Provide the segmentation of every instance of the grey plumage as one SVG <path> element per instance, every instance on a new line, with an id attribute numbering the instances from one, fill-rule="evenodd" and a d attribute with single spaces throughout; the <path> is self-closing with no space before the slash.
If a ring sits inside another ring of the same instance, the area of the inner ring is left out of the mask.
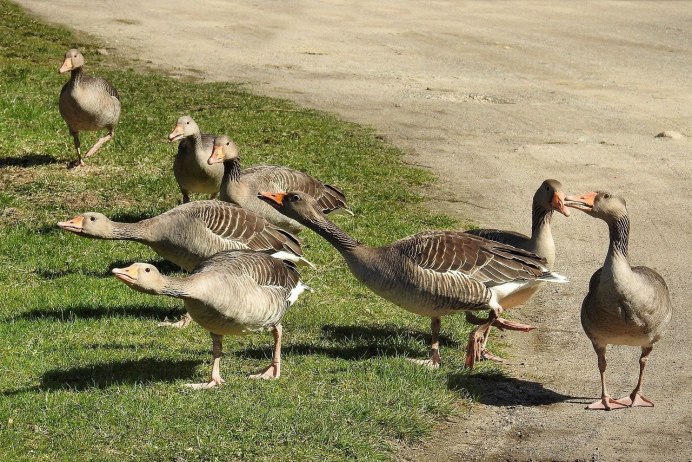
<path id="1" fill-rule="evenodd" d="M 94 131 L 104 129 L 108 129 L 108 134 L 98 140 L 86 154 L 84 158 L 90 157 L 106 142 L 113 138 L 115 128 L 119 120 L 121 109 L 120 97 L 117 91 L 107 80 L 87 75 L 83 71 L 84 57 L 77 49 L 71 49 L 66 52 L 63 64 L 60 69 L 60 73 L 71 71 L 71 78 L 62 88 L 59 99 L 59 111 L 66 123 L 72 136 L 77 155 L 75 166 L 83 165 L 79 135 L 79 131 Z"/>

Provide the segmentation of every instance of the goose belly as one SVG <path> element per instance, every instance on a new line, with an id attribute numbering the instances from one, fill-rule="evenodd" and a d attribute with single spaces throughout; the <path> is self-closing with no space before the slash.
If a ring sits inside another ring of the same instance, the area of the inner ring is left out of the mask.
<path id="1" fill-rule="evenodd" d="M 206 330 L 219 335 L 244 335 L 249 333 L 271 329 L 275 325 L 279 323 L 282 313 L 268 313 L 258 305 L 240 303 L 229 309 L 224 310 L 199 301 L 187 301 L 186 308 L 193 320 Z"/>
<path id="2" fill-rule="evenodd" d="M 661 336 L 663 326 L 656 323 L 648 322 L 636 316 L 628 309 L 620 305 L 613 305 L 606 308 L 587 308 L 582 310 L 581 317 L 582 326 L 588 337 L 595 343 L 602 345 L 610 344 L 646 347 L 658 341 Z"/>
<path id="3" fill-rule="evenodd" d="M 59 103 L 59 109 L 62 116 L 73 130 L 80 131 L 90 131 L 113 126 L 117 123 L 120 111 L 120 105 L 117 99 L 111 97 L 103 98 L 95 98 L 88 92 L 82 91 L 78 86 L 64 93 L 61 97 Z"/>
<path id="4" fill-rule="evenodd" d="M 222 171 L 220 165 L 205 165 L 198 162 L 194 155 L 186 154 L 176 156 L 173 169 L 176 180 L 182 189 L 191 192 L 205 194 L 218 193 L 221 182 L 221 178 Z"/>

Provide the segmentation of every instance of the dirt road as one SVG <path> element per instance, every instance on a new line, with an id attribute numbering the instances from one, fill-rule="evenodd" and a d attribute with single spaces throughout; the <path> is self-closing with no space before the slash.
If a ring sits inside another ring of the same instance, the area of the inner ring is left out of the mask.
<path id="1" fill-rule="evenodd" d="M 210 0 L 192 3 L 179 0 L 118 1 L 20 0 L 21 4 L 42 17 L 97 35 L 114 50 L 177 74 L 192 74 L 205 79 L 242 81 L 261 93 L 292 99 L 302 105 L 334 112 L 345 118 L 370 125 L 408 153 L 407 161 L 431 168 L 440 175 L 441 183 L 426 193 L 431 208 L 474 220 L 481 225 L 530 232 L 530 197 L 544 178 L 557 178 L 574 194 L 605 188 L 626 196 L 632 221 L 630 260 L 656 268 L 668 281 L 676 310 L 669 334 L 651 354 L 644 389 L 656 408 L 589 413 L 582 408 L 600 394 L 595 355 L 579 324 L 579 307 L 592 272 L 602 263 L 607 247 L 606 225 L 577 211 L 568 219 L 558 215 L 553 221 L 558 253 L 556 269 L 572 279 L 567 287 L 548 287 L 518 316 L 541 327 L 530 334 L 508 333 L 513 357 L 507 368 L 514 380 L 472 379 L 481 401 L 455 422 L 444 424 L 422 447 L 402 449 L 401 460 L 544 460 L 651 461 L 692 460 L 692 373 L 689 265 L 692 246 L 692 156 L 692 8 L 688 2 L 524 2 L 287 0 L 283 2 Z M 609 353 L 608 384 L 614 396 L 628 393 L 636 382 L 638 350 L 620 347 Z M 685 139 L 655 138 L 664 129 L 681 132 Z"/>

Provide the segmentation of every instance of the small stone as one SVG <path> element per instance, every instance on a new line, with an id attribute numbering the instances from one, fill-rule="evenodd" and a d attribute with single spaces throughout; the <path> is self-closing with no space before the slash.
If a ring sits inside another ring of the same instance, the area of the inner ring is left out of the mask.
<path id="1" fill-rule="evenodd" d="M 104 48 L 99 48 L 101 49 L 97 49 L 98 54 L 103 55 L 109 55 L 109 54 L 108 50 Z"/>
<path id="2" fill-rule="evenodd" d="M 661 132 L 654 137 L 659 138 L 668 138 L 678 140 L 684 139 L 685 137 L 684 135 L 679 132 L 671 130 L 666 130 L 662 132 Z"/>

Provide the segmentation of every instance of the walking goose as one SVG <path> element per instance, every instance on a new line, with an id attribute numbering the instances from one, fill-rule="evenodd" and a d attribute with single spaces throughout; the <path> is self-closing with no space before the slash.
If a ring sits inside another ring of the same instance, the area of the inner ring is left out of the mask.
<path id="1" fill-rule="evenodd" d="M 102 214 L 93 212 L 84 213 L 71 219 L 57 224 L 61 228 L 79 235 L 92 238 L 136 241 L 148 246 L 163 258 L 172 262 L 190 273 L 204 260 L 222 250 L 246 249 L 267 253 L 275 257 L 314 267 L 310 262 L 303 257 L 300 241 L 293 235 L 272 225 L 257 215 L 236 205 L 215 200 L 211 201 L 198 201 L 181 205 L 158 216 L 135 223 L 124 223 L 112 221 Z M 174 327 L 186 327 L 192 319 L 187 315 L 176 323 L 162 322 L 159 326 Z"/>
<path id="2" fill-rule="evenodd" d="M 224 201 L 233 202 L 256 213 L 277 226 L 290 232 L 299 232 L 304 228 L 298 222 L 283 215 L 267 204 L 257 198 L 257 194 L 262 191 L 298 191 L 315 198 L 321 210 L 326 213 L 338 210 L 354 215 L 347 207 L 344 194 L 336 188 L 320 181 L 305 173 L 285 167 L 261 165 L 241 170 L 238 146 L 226 135 L 215 138 L 213 152 L 207 163 L 216 165 L 223 163 L 223 177 L 220 189 L 220 199 Z"/>
<path id="3" fill-rule="evenodd" d="M 210 198 L 214 198 L 218 194 L 224 170 L 221 165 L 210 165 L 207 161 L 212 152 L 213 144 L 215 135 L 209 134 L 202 134 L 198 126 L 192 118 L 186 115 L 179 118 L 173 130 L 168 136 L 170 143 L 181 139 L 173 166 L 174 175 L 181 191 L 183 197 L 182 202 L 186 203 L 190 201 L 189 194 L 194 193 L 210 194 Z"/>
<path id="4" fill-rule="evenodd" d="M 275 379 L 280 378 L 282 318 L 286 311 L 307 287 L 300 281 L 298 271 L 292 263 L 273 258 L 265 254 L 247 251 L 232 251 L 219 253 L 206 260 L 188 277 L 174 278 L 161 275 L 153 265 L 138 262 L 126 268 L 116 268 L 112 270 L 116 277 L 135 290 L 154 295 L 163 295 L 183 299 L 187 310 L 195 321 L 211 334 L 213 345 L 213 364 L 210 382 L 187 385 L 195 389 L 206 389 L 220 385 L 224 382 L 220 374 L 220 359 L 222 351 L 222 338 L 226 335 L 241 335 L 263 330 L 272 330 L 275 341 L 274 352 L 271 363 L 264 371 L 249 377 L 261 379 Z"/>
<path id="5" fill-rule="evenodd" d="M 564 204 L 565 196 L 562 185 L 558 180 L 548 179 L 543 182 L 533 196 L 532 209 L 532 225 L 530 237 L 517 232 L 492 229 L 479 229 L 467 231 L 467 233 L 483 237 L 487 239 L 516 247 L 528 251 L 546 259 L 546 267 L 552 271 L 555 260 L 555 247 L 550 224 L 554 210 L 566 216 L 571 214 Z M 505 310 L 523 304 L 539 291 L 543 284 L 541 283 L 517 292 L 499 301 Z M 494 355 L 486 350 L 486 346 L 489 336 L 490 328 L 483 342 L 481 355 L 486 359 L 502 362 L 502 358 Z"/>
<path id="6" fill-rule="evenodd" d="M 504 320 L 498 316 L 503 312 L 498 300 L 541 281 L 566 282 L 564 277 L 548 271 L 544 259 L 520 249 L 461 232 L 449 231 L 432 231 L 420 233 L 379 248 L 369 247 L 357 241 L 327 219 L 314 199 L 301 192 L 275 193 L 262 192 L 258 197 L 317 233 L 330 243 L 341 253 L 353 275 L 375 293 L 409 311 L 431 318 L 432 344 L 430 359 L 415 362 L 435 368 L 440 366 L 439 343 L 440 318 L 445 315 L 462 311 L 469 312 L 490 309 L 488 320 L 473 322 L 481 325 L 470 334 L 465 364 L 472 368 L 480 353 L 479 346 L 487 329 L 492 325 L 513 330 L 526 330 L 529 326 Z"/>
<path id="7" fill-rule="evenodd" d="M 97 152 L 103 144 L 113 138 L 115 127 L 119 120 L 121 109 L 120 98 L 116 89 L 107 81 L 101 78 L 90 76 L 83 72 L 84 56 L 76 49 L 71 49 L 66 52 L 63 63 L 59 70 L 60 74 L 70 71 L 71 75 L 70 79 L 62 88 L 59 99 L 59 111 L 68 126 L 77 154 L 77 159 L 69 166 L 76 167 L 84 165 L 80 147 L 79 131 L 85 131 L 108 130 L 108 134 L 100 139 L 89 149 L 84 158 L 89 157 Z"/>
<path id="8" fill-rule="evenodd" d="M 588 409 L 613 409 L 638 406 L 652 407 L 653 403 L 640 393 L 645 365 L 654 345 L 662 336 L 672 316 L 672 306 L 667 285 L 661 276 L 653 270 L 645 266 L 631 267 L 628 258 L 628 243 L 630 224 L 625 199 L 607 192 L 589 192 L 581 196 L 566 196 L 565 205 L 584 211 L 591 216 L 605 221 L 609 227 L 610 244 L 603 266 L 592 275 L 588 292 L 581 307 L 581 323 L 597 354 L 602 390 L 601 399 L 589 405 Z M 608 344 L 637 346 L 641 348 L 639 379 L 634 389 L 629 396 L 615 400 L 610 397 L 605 384 L 606 348 Z"/>

